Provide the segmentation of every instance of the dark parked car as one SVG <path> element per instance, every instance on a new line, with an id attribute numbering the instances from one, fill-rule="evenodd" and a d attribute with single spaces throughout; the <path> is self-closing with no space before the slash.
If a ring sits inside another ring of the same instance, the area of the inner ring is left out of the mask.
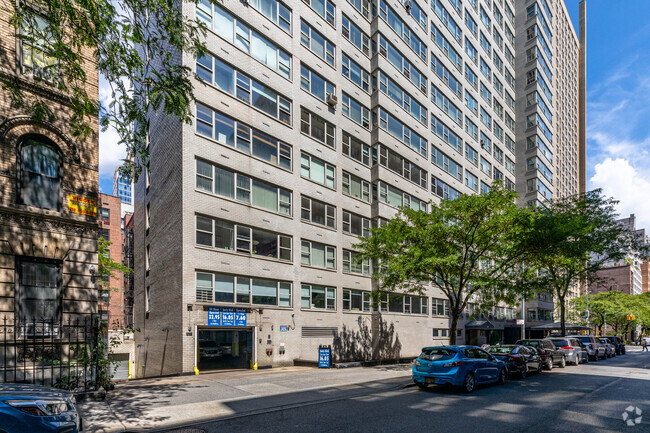
<path id="1" fill-rule="evenodd" d="M 567 362 L 572 364 L 577 365 L 581 362 L 582 354 L 581 356 L 582 349 L 579 344 L 579 340 L 573 338 L 557 337 L 551 337 L 550 339 L 557 348 L 561 350 L 564 354 Z"/>
<path id="2" fill-rule="evenodd" d="M 620 337 L 614 336 L 605 336 L 604 338 L 608 339 L 611 343 L 615 345 L 617 355 L 623 355 L 626 353 L 625 350 L 625 345 L 623 341 Z"/>
<path id="3" fill-rule="evenodd" d="M 467 393 L 474 391 L 476 385 L 497 382 L 503 385 L 507 380 L 507 370 L 504 363 L 478 347 L 472 346 L 444 346 L 440 347 L 424 347 L 419 357 L 414 361 L 412 371 L 412 378 L 415 384 L 421 388 L 425 388 L 430 384 L 436 384 L 457 386 Z"/>
<path id="4" fill-rule="evenodd" d="M 566 367 L 566 359 L 564 353 L 556 347 L 550 339 L 547 338 L 543 339 L 532 339 L 518 340 L 516 344 L 534 348 L 540 356 L 545 367 L 550 371 L 556 363 L 561 368 Z"/>
<path id="5" fill-rule="evenodd" d="M 607 355 L 605 346 L 600 342 L 597 337 L 590 335 L 575 335 L 569 337 L 576 338 L 582 342 L 586 347 L 588 353 L 589 359 L 594 361 L 598 361 L 598 359 L 606 359 Z"/>
<path id="6" fill-rule="evenodd" d="M 7 433 L 76 433 L 82 431 L 82 421 L 77 412 L 72 394 L 63 390 L 28 384 L 1 384 L 0 389 L 0 431 Z"/>
<path id="7" fill-rule="evenodd" d="M 541 359 L 536 350 L 522 345 L 499 345 L 487 347 L 486 351 L 505 363 L 508 370 L 509 375 L 515 374 L 523 379 L 527 376 L 529 372 L 534 372 L 541 373 L 543 370 L 543 364 Z"/>

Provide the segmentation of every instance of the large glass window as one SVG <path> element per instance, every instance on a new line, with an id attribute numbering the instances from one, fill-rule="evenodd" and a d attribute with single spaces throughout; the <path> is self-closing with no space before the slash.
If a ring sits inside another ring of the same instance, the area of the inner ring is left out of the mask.
<path id="1" fill-rule="evenodd" d="M 423 156 L 427 156 L 427 141 L 400 120 L 381 107 L 378 108 L 379 127 Z"/>
<path id="2" fill-rule="evenodd" d="M 331 25 L 335 27 L 336 5 L 329 0 L 302 0 L 307 4 L 317 13 Z"/>
<path id="3" fill-rule="evenodd" d="M 316 309 L 321 309 L 336 310 L 336 288 L 332 287 L 327 287 L 319 285 L 305 284 L 301 284 L 301 308 Z"/>
<path id="4" fill-rule="evenodd" d="M 43 17 L 33 14 L 31 14 L 23 20 L 23 26 L 21 30 L 21 64 L 23 73 L 30 73 L 39 78 L 47 81 L 51 81 L 57 73 L 56 66 L 58 62 L 56 58 L 52 55 L 54 40 L 53 36 L 46 21 Z"/>
<path id="5" fill-rule="evenodd" d="M 60 262 L 31 260 L 17 260 L 17 288 L 15 309 L 18 313 L 16 320 L 21 324 L 28 324 L 32 322 L 41 323 L 41 325 L 31 328 L 32 335 L 52 335 L 56 328 L 50 325 L 56 325 L 60 319 L 61 309 L 61 280 L 60 276 L 61 266 Z M 29 336 L 29 327 L 24 330 Z M 42 328 L 42 334 L 38 331 Z"/>
<path id="6" fill-rule="evenodd" d="M 462 180 L 463 169 L 461 165 L 457 163 L 451 158 L 443 152 L 438 149 L 434 146 L 432 146 L 431 153 L 431 159 L 434 164 L 457 179 Z"/>
<path id="7" fill-rule="evenodd" d="M 378 70 L 375 86 L 378 86 L 379 90 L 390 98 L 421 123 L 426 125 L 427 113 L 427 109 L 408 93 L 404 90 L 392 79 L 387 74 L 380 70 Z"/>
<path id="8" fill-rule="evenodd" d="M 221 90 L 235 96 L 243 102 L 256 108 L 286 124 L 291 124 L 291 101 L 269 87 L 262 84 L 244 74 L 217 58 L 207 55 L 197 59 L 197 74 L 199 78 L 206 79 L 211 78 L 214 70 L 214 78 L 207 81 Z M 208 68 L 213 66 L 213 70 Z"/>
<path id="9" fill-rule="evenodd" d="M 196 300 L 200 302 L 210 302 L 239 303 L 291 307 L 291 283 L 287 282 L 268 279 L 245 277 L 207 272 L 196 272 Z"/>
<path id="10" fill-rule="evenodd" d="M 462 126 L 462 121 L 463 117 L 462 112 L 457 106 L 450 101 L 444 93 L 433 84 L 431 84 L 431 100 L 444 112 L 454 121 L 459 125 Z"/>
<path id="11" fill-rule="evenodd" d="M 401 176 L 423 188 L 427 189 L 427 172 L 418 166 L 387 147 L 384 145 L 378 145 L 377 149 L 379 164 L 400 175 Z"/>
<path id="12" fill-rule="evenodd" d="M 291 170 L 292 147 L 267 134 L 246 125 L 200 104 L 197 104 L 196 130 L 198 134 L 214 139 L 219 142 L 281 167 Z"/>
<path id="13" fill-rule="evenodd" d="M 426 46 L 416 35 L 392 8 L 387 4 L 385 0 L 379 0 L 379 15 L 403 40 L 421 59 L 426 62 Z"/>
<path id="14" fill-rule="evenodd" d="M 301 264 L 305 265 L 331 269 L 336 269 L 336 248 L 333 246 L 307 240 L 301 240 Z"/>
<path id="15" fill-rule="evenodd" d="M 349 118 L 365 128 L 370 130 L 370 113 L 369 109 L 348 95 L 344 91 L 342 94 L 342 109 L 343 115 Z"/>
<path id="16" fill-rule="evenodd" d="M 370 263 L 370 258 L 362 259 L 358 253 L 354 251 L 343 249 L 343 273 L 356 273 L 366 275 L 370 275 L 371 270 Z"/>
<path id="17" fill-rule="evenodd" d="M 196 187 L 201 190 L 270 210 L 291 216 L 291 192 L 267 183 L 197 159 Z"/>
<path id="18" fill-rule="evenodd" d="M 369 235 L 369 231 L 371 227 L 371 220 L 347 211 L 343 210 L 343 217 L 342 224 L 343 232 L 354 235 L 367 237 Z"/>
<path id="19" fill-rule="evenodd" d="M 225 249 L 284 260 L 291 261 L 292 257 L 291 250 L 292 241 L 290 236 L 282 235 L 257 228 L 253 228 L 226 221 L 198 215 L 196 219 L 196 244 Z"/>
<path id="20" fill-rule="evenodd" d="M 343 131 L 342 136 L 342 149 L 344 154 L 358 161 L 367 166 L 370 166 L 370 146 L 362 142 L 345 131 Z"/>
<path id="21" fill-rule="evenodd" d="M 336 168 L 322 160 L 312 156 L 303 152 L 301 155 L 301 176 L 307 178 L 331 188 L 335 188 L 335 176 Z"/>
<path id="22" fill-rule="evenodd" d="M 456 67 L 460 72 L 462 65 L 462 60 L 460 55 L 456 49 L 454 49 L 447 39 L 442 33 L 434 24 L 433 19 L 430 26 L 431 32 L 431 38 L 441 50 Z"/>
<path id="23" fill-rule="evenodd" d="M 371 307 L 371 294 L 368 292 L 356 290 L 348 289 L 343 289 L 343 311 L 358 311 L 369 312 Z"/>
<path id="24" fill-rule="evenodd" d="M 57 151 L 51 146 L 35 139 L 28 138 L 24 140 L 21 145 L 21 164 L 19 172 L 21 173 L 20 196 L 22 204 L 46 209 L 59 210 L 59 171 L 60 157 Z"/>
<path id="25" fill-rule="evenodd" d="M 301 88 L 314 96 L 324 102 L 329 95 L 335 95 L 336 91 L 336 86 L 303 64 L 301 64 Z"/>
<path id="26" fill-rule="evenodd" d="M 443 5 L 441 0 L 431 0 L 430 3 L 431 7 L 434 11 L 442 23 L 456 40 L 460 43 L 461 41 L 461 28 L 451 16 Z"/>
<path id="27" fill-rule="evenodd" d="M 342 32 L 343 36 L 347 39 L 364 54 L 369 57 L 370 55 L 370 39 L 368 35 L 364 32 L 352 21 L 344 14 L 342 14 Z"/>
<path id="28" fill-rule="evenodd" d="M 431 178 L 431 187 L 432 193 L 443 199 L 453 200 L 460 196 L 460 192 L 455 189 L 440 179 L 432 175 Z"/>
<path id="29" fill-rule="evenodd" d="M 335 126 L 321 117 L 301 107 L 301 132 L 308 135 L 316 140 L 333 148 L 335 147 Z"/>
<path id="30" fill-rule="evenodd" d="M 368 71 L 363 68 L 357 63 L 353 60 L 348 57 L 344 52 L 342 55 L 342 75 L 349 79 L 358 86 L 362 88 L 366 92 L 370 93 L 370 75 Z"/>
<path id="31" fill-rule="evenodd" d="M 221 7 L 215 4 L 211 5 L 205 0 L 201 0 L 197 9 L 197 18 L 214 30 L 217 34 L 271 69 L 288 79 L 291 79 L 291 57 L 288 52 L 281 49 L 253 29 L 244 22 L 232 15 Z M 278 24 L 289 33 L 290 31 L 291 15 L 287 8 L 278 8 Z M 214 14 L 210 11 L 213 6 Z M 265 2 L 270 0 L 258 0 Z"/>
<path id="32" fill-rule="evenodd" d="M 426 94 L 427 88 L 427 77 L 422 73 L 397 49 L 379 32 L 377 37 L 379 54 L 387 58 L 387 60 L 414 84 L 421 92 Z"/>
<path id="33" fill-rule="evenodd" d="M 325 203 L 305 196 L 301 196 L 301 219 L 317 224 L 333 228 L 336 228 L 336 207 L 330 205 Z"/>
<path id="34" fill-rule="evenodd" d="M 357 198 L 366 202 L 370 202 L 370 183 L 361 179 L 361 178 L 351 174 L 343 171 L 342 176 L 342 190 L 344 194 Z"/>
<path id="35" fill-rule="evenodd" d="M 373 185 L 373 200 L 378 200 L 391 206 L 396 207 L 403 207 L 401 206 L 409 207 L 415 210 L 419 210 L 426 211 L 427 207 L 426 202 L 416 198 L 384 182 L 380 181 L 378 183 Z"/>
<path id="36" fill-rule="evenodd" d="M 435 116 L 431 114 L 431 130 L 440 138 L 458 152 L 462 154 L 462 148 L 463 142 L 461 138 L 450 129 L 439 119 Z"/>
<path id="37" fill-rule="evenodd" d="M 301 19 L 301 44 L 307 48 L 330 65 L 335 66 L 335 45 L 305 21 Z"/>
<path id="38" fill-rule="evenodd" d="M 444 66 L 443 62 L 434 55 L 432 53 L 431 60 L 431 69 L 452 91 L 459 99 L 462 98 L 462 86 L 459 82 L 446 66 Z"/>

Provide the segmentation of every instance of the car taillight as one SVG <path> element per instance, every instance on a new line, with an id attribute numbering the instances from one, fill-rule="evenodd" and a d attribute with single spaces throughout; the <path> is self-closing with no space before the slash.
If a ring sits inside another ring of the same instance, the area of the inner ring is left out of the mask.
<path id="1" fill-rule="evenodd" d="M 574 348 L 571 346 L 565 346 L 563 347 L 562 348 L 562 349 L 571 350 Z"/>
<path id="2" fill-rule="evenodd" d="M 540 354 L 541 353 L 543 355 L 547 354 L 546 353 L 546 351 L 545 350 L 541 350 Z"/>
<path id="3" fill-rule="evenodd" d="M 448 368 L 461 366 L 463 363 L 463 361 L 456 361 L 452 362 L 449 362 L 444 364 L 443 367 Z"/>

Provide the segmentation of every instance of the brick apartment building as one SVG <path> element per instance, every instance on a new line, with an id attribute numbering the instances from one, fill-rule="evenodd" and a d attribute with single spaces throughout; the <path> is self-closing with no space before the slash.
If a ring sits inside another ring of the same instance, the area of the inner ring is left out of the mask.
<path id="1" fill-rule="evenodd" d="M 109 253 L 112 260 L 118 263 L 122 263 L 122 253 L 123 237 L 121 225 L 121 201 L 119 197 L 100 193 L 99 198 L 98 216 L 99 224 L 99 236 L 110 242 Z M 123 281 L 124 277 L 121 272 L 113 272 L 108 281 L 100 281 L 99 285 L 100 289 L 98 293 L 99 309 L 100 316 L 108 325 L 110 329 L 121 329 L 124 324 L 124 304 Z"/>
<path id="2" fill-rule="evenodd" d="M 11 105 L 9 94 L 0 87 L 0 324 L 7 318 L 4 338 L 13 338 L 13 343 L 2 340 L 0 367 L 14 365 L 7 380 L 32 380 L 27 371 L 15 367 L 19 364 L 43 369 L 37 379 L 49 380 L 51 366 L 44 367 L 39 360 L 49 356 L 63 363 L 71 356 L 62 342 L 68 325 L 97 311 L 94 277 L 97 270 L 97 222 L 96 217 L 98 194 L 98 123 L 96 118 L 90 122 L 95 134 L 86 140 L 81 140 L 68 133 L 71 113 L 68 97 L 57 89 L 55 73 L 45 68 L 53 61 L 48 55 L 49 43 L 46 38 L 38 39 L 39 31 L 26 25 L 19 31 L 35 35 L 36 40 L 29 44 L 16 37 L 17 31 L 10 22 L 14 5 L 8 0 L 0 0 L 0 78 L 18 88 L 28 105 L 39 96 L 55 114 L 52 119 L 37 121 L 24 110 Z M 97 70 L 90 50 L 84 54 L 88 94 L 97 96 Z M 25 344 L 34 345 L 33 357 L 18 348 Z M 42 25 L 43 19 L 36 14 L 36 26 Z"/>
<path id="3" fill-rule="evenodd" d="M 196 70 L 196 118 L 191 126 L 160 116 L 150 118 L 150 169 L 135 185 L 134 254 L 134 323 L 136 327 L 136 377 L 209 369 L 288 365 L 297 360 L 317 360 L 319 344 L 332 345 L 338 359 L 373 359 L 416 356 L 424 345 L 449 342 L 449 306 L 443 294 L 431 286 L 423 296 L 385 296 L 374 306 L 369 295 L 376 287 L 370 263 L 357 263 L 353 244 L 372 227 L 395 215 L 399 206 L 427 209 L 428 202 L 487 191 L 495 179 L 520 192 L 523 206 L 579 191 L 578 124 L 578 42 L 563 0 L 431 0 L 355 0 L 332 2 L 266 0 L 245 2 L 229 1 L 183 8 L 184 15 L 207 24 L 206 57 L 178 56 L 178 63 Z M 528 326 L 552 321 L 553 297 L 541 296 L 527 304 L 527 312 L 504 307 L 481 313 L 471 304 L 458 329 L 458 343 L 483 344 L 494 333 L 520 335 L 514 319 L 524 316 Z"/>

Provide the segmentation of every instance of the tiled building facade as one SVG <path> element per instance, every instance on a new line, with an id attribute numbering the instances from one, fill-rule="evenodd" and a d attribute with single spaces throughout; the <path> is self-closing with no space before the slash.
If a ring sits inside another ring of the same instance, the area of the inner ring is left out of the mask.
<path id="1" fill-rule="evenodd" d="M 0 274 L 0 320 L 6 319 L 4 339 L 15 338 L 15 343 L 33 344 L 36 353 L 36 343 L 59 362 L 67 362 L 69 353 L 61 343 L 66 326 L 97 311 L 94 276 L 97 270 L 97 227 L 96 211 L 98 195 L 98 124 L 96 118 L 91 120 L 91 127 L 95 134 L 86 140 L 75 138 L 69 132 L 71 113 L 69 98 L 58 90 L 56 74 L 52 72 L 47 39 L 39 39 L 39 31 L 29 25 L 19 30 L 35 37 L 33 44 L 17 39 L 17 31 L 10 22 L 13 6 L 10 1 L 2 0 L 0 4 L 0 75 L 4 81 L 15 85 L 24 98 L 27 106 L 19 108 L 12 106 L 8 90 L 0 89 Z M 38 122 L 26 111 L 38 96 L 52 110 L 53 116 Z M 97 96 L 97 70 L 91 59 L 93 54 L 88 51 L 85 67 L 88 94 Z M 4 366 L 25 361 L 4 340 L 3 355 L 1 362 Z M 18 369 L 5 380 L 33 380 Z M 40 364 L 26 358 L 27 363 L 37 368 Z M 35 14 L 36 26 L 45 21 Z M 42 380 L 52 380 L 49 369 Z"/>
<path id="2" fill-rule="evenodd" d="M 416 0 L 282 2 L 277 0 L 259 0 L 211 5 L 206 1 L 184 13 L 207 24 L 207 55 L 197 60 L 186 55 L 176 60 L 196 70 L 196 122 L 187 126 L 158 117 L 150 119 L 150 170 L 135 185 L 134 253 L 134 324 L 137 329 L 136 376 L 147 376 L 198 369 L 282 365 L 317 359 L 318 345 L 331 344 L 338 359 L 414 357 L 423 345 L 448 342 L 448 303 L 437 289 L 429 288 L 424 297 L 389 297 L 373 306 L 368 295 L 376 286 L 371 277 L 371 263 L 356 263 L 354 244 L 371 227 L 396 214 L 398 205 L 424 209 L 429 201 L 486 191 L 495 179 L 514 190 L 517 112 L 516 5 L 512 0 L 433 0 L 429 4 Z M 474 312 L 473 305 L 461 324 L 457 342 L 485 343 L 490 330 L 463 328 Z M 517 311 L 500 307 L 487 316 L 504 328 L 513 328 Z"/>

